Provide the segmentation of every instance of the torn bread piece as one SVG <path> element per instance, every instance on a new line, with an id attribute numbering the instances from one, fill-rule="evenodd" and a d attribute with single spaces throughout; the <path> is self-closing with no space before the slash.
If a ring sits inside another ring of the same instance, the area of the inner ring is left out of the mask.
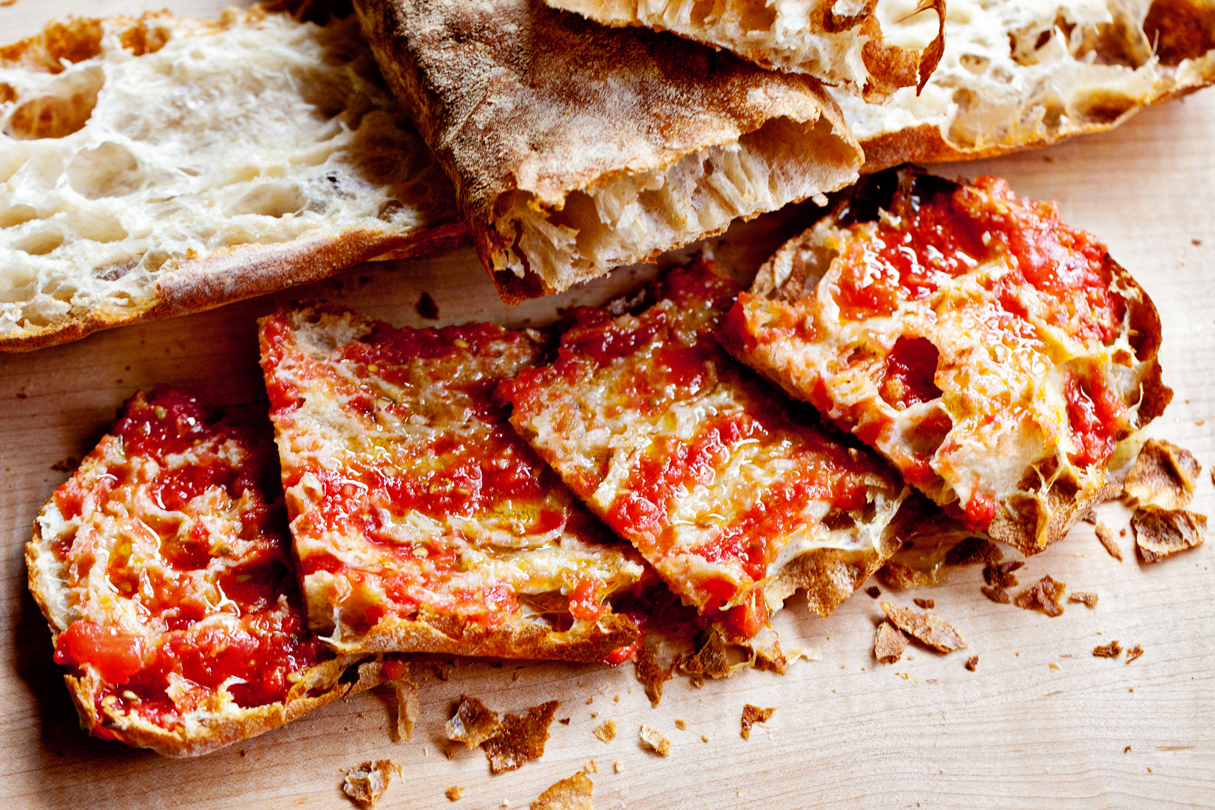
<path id="1" fill-rule="evenodd" d="M 770 73 L 733 56 L 643 30 L 612 31 L 574 15 L 549 9 L 539 0 L 358 0 L 355 5 L 384 73 L 455 184 L 478 254 L 505 301 L 514 302 L 550 293 L 722 231 L 736 218 L 748 218 L 846 185 L 855 178 L 862 155 L 823 88 L 810 77 Z"/>
<path id="2" fill-rule="evenodd" d="M 889 622 L 899 629 L 919 641 L 941 652 L 949 652 L 969 646 L 959 632 L 941 617 L 933 611 L 920 611 L 896 606 L 885 601 L 879 603 Z"/>
<path id="3" fill-rule="evenodd" d="M 724 341 L 729 350 L 886 456 L 911 483 L 974 530 L 1033 555 L 1060 538 L 1097 503 L 1114 495 L 1108 471 L 1120 443 L 1161 413 L 1173 394 L 1160 380 L 1160 320 L 1148 296 L 1092 235 L 1059 223 L 1056 205 L 1020 199 L 1003 180 L 987 177 L 959 184 L 908 169 L 872 176 L 817 225 L 785 245 L 764 268 L 726 320 Z"/>
<path id="4" fill-rule="evenodd" d="M 610 598 L 639 584 L 647 569 L 638 555 L 587 512 L 506 421 L 506 413 L 495 397 L 496 384 L 541 361 L 546 347 L 538 333 L 513 331 L 487 323 L 432 329 L 397 329 L 337 306 L 317 305 L 280 311 L 261 320 L 262 361 L 279 448 L 292 535 L 310 624 L 335 649 L 348 652 L 395 651 L 596 661 L 635 644 L 640 633 L 633 619 L 611 611 Z"/>
<path id="5" fill-rule="evenodd" d="M 874 102 L 880 102 L 900 87 L 923 88 L 945 49 L 945 0 L 920 0 L 916 3 L 869 0 L 848 5 L 831 0 L 653 0 L 544 0 L 551 7 L 573 11 L 601 23 L 615 27 L 638 26 L 669 32 L 713 47 L 726 49 L 765 68 L 806 74 Z M 936 24 L 937 36 L 920 47 L 899 47 L 899 29 L 923 14 Z M 890 6 L 897 6 L 899 18 L 892 18 Z"/>
<path id="6" fill-rule="evenodd" d="M 1141 447 L 1134 464 L 1124 480 L 1123 486 L 1125 495 L 1140 505 L 1166 510 L 1184 509 L 1191 501 L 1202 467 L 1192 454 L 1180 447 L 1164 440 L 1148 439 Z"/>
<path id="7" fill-rule="evenodd" d="M 227 11 L 217 22 L 179 18 L 166 13 L 51 23 L 41 34 L 0 50 L 0 269 L 0 350 L 24 350 L 74 340 L 99 329 L 198 311 L 326 276 L 366 260 L 418 255 L 465 239 L 450 183 L 384 84 L 355 19 L 333 20 L 321 26 L 258 7 Z"/>
<path id="8" fill-rule="evenodd" d="M 935 162 L 990 157 L 1024 148 L 1044 146 L 1074 135 L 1109 130 L 1144 108 L 1177 98 L 1215 82 L 1215 2 L 1208 0 L 1017 0 L 948 0 L 943 55 L 924 88 L 899 88 L 885 104 L 869 103 L 840 87 L 831 90 L 867 157 L 862 172 L 873 172 L 906 162 Z M 907 15 L 916 8 L 916 0 L 883 0 L 876 8 L 883 31 L 898 20 L 889 44 L 913 49 L 927 47 L 940 33 L 933 14 Z"/>
<path id="9" fill-rule="evenodd" d="M 525 370 L 501 390 L 513 407 L 511 422 L 563 478 L 573 491 L 618 534 L 632 542 L 677 595 L 704 616 L 722 622 L 734 641 L 758 639 L 769 618 L 795 590 L 805 589 L 810 608 L 824 617 L 865 581 L 899 545 L 888 528 L 907 490 L 882 460 L 822 427 L 812 409 L 786 397 L 721 350 L 714 333 L 740 286 L 715 273 L 715 263 L 703 257 L 670 273 L 653 290 L 653 303 L 637 315 L 613 315 L 605 308 L 575 310 L 552 365 Z"/>
<path id="10" fill-rule="evenodd" d="M 1146 563 L 1154 563 L 1166 556 L 1198 546 L 1206 541 L 1207 519 L 1204 515 L 1183 510 L 1165 510 L 1152 507 L 1139 507 L 1132 516 L 1131 524 L 1140 558 Z"/>
<path id="11" fill-rule="evenodd" d="M 400 765 L 389 759 L 365 762 L 347 771 L 341 788 L 353 804 L 363 808 L 374 808 L 379 798 L 387 791 L 393 775 L 400 776 L 402 769 Z"/>
<path id="12" fill-rule="evenodd" d="M 307 628 L 288 550 L 288 535 L 269 426 L 212 419 L 195 398 L 175 389 L 157 389 L 149 396 L 135 394 L 112 429 L 40 510 L 26 554 L 30 590 L 49 622 L 55 641 L 55 661 L 69 668 L 65 679 L 85 729 L 93 735 L 174 756 L 196 756 L 266 731 L 351 692 L 371 688 L 385 677 L 380 662 L 333 654 Z"/>
<path id="13" fill-rule="evenodd" d="M 570 777 L 559 781 L 548 788 L 533 802 L 529 806 L 529 810 L 593 810 L 592 796 L 594 783 L 581 772 L 577 772 Z"/>

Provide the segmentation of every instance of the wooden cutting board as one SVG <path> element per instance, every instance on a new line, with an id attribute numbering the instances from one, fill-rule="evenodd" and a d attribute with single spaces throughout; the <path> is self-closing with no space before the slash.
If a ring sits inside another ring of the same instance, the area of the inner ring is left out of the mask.
<path id="1" fill-rule="evenodd" d="M 421 718 L 411 742 L 391 742 L 389 709 L 378 693 L 364 694 L 325 708 L 290 725 L 201 759 L 176 761 L 89 738 L 79 731 L 42 616 L 26 591 L 22 548 L 37 508 L 108 426 L 120 404 L 136 390 L 162 382 L 190 387 L 220 405 L 258 407 L 263 395 L 256 362 L 255 320 L 281 300 L 300 297 L 331 298 L 399 324 L 423 324 L 415 305 L 424 291 L 437 302 L 442 323 L 491 318 L 512 324 L 541 323 L 569 303 L 596 303 L 638 284 L 653 271 L 635 267 L 561 297 L 510 309 L 501 304 L 468 248 L 409 262 L 360 267 L 312 287 L 187 318 L 98 334 L 77 344 L 0 358 L 0 601 L 7 628 L 0 636 L 0 808 L 351 807 L 339 791 L 344 769 L 369 759 L 392 758 L 405 769 L 378 805 L 389 808 L 525 808 L 544 788 L 593 762 L 596 808 L 1009 807 L 1215 806 L 1215 604 L 1210 544 L 1151 566 L 1136 562 L 1130 535 L 1117 538 L 1127 559 L 1119 564 L 1102 549 L 1085 523 L 1018 573 L 1024 585 L 1046 575 L 1101 596 L 1095 609 L 1072 603 L 1059 619 L 992 603 L 979 594 L 979 568 L 954 569 L 942 586 L 921 591 L 971 642 L 967 651 L 944 656 L 914 647 L 896 665 L 878 665 L 871 654 L 878 604 L 861 591 L 827 620 L 812 617 L 796 598 L 776 618 L 784 644 L 815 648 L 818 660 L 799 662 L 784 676 L 752 671 L 696 689 L 680 678 L 668 683 L 660 707 L 651 708 L 628 663 L 618 668 L 473 662 L 456 666 L 448 680 L 421 678 Z M 1153 297 L 1164 319 L 1163 365 L 1177 398 L 1149 432 L 1187 447 L 1209 468 L 1215 457 L 1215 94 L 1208 92 L 1144 113 L 1117 131 L 1003 159 L 940 169 L 944 174 L 1001 174 L 1023 195 L 1058 199 L 1065 222 L 1096 232 Z M 443 725 L 461 693 L 479 696 L 494 709 L 514 711 L 554 698 L 562 701 L 544 759 L 493 777 L 481 752 L 460 750 L 447 760 Z M 7 42 L 35 32 L 54 14 L 132 12 L 165 4 L 138 0 L 21 0 L 0 8 L 0 39 Z M 733 261 L 751 262 L 793 227 L 784 215 L 730 231 L 721 250 Z M 1134 663 L 1094 658 L 1092 648 L 1115 639 L 1145 649 Z M 673 744 L 666 759 L 645 751 L 636 738 L 641 723 L 663 731 Z M 768 723 L 740 739 L 740 716 L 745 703 L 776 709 Z M 1210 514 L 1215 496 L 1205 470 L 1193 508 Z M 168 4 L 177 12 L 211 15 L 220 4 L 200 0 Z M 621 731 L 611 744 L 596 740 L 591 729 L 610 717 Z M 1098 513 L 1117 533 L 1129 514 L 1117 503 Z M 466 790 L 454 805 L 443 794 L 454 785 Z M 968 655 L 979 655 L 977 672 L 962 666 Z M 884 596 L 910 605 L 911 592 Z"/>

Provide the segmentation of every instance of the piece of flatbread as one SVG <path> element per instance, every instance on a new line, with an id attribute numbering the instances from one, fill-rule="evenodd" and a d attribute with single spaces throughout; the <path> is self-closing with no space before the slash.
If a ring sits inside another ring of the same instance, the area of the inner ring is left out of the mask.
<path id="1" fill-rule="evenodd" d="M 865 0 L 844 5 L 834 0 L 606 0 L 544 0 L 549 6 L 579 13 L 598 22 L 613 26 L 640 26 L 670 32 L 713 47 L 726 49 L 765 68 L 804 73 L 878 103 L 900 87 L 921 88 L 929 79 L 944 49 L 945 0 L 919 0 L 919 5 L 897 4 L 903 15 L 898 19 L 889 19 L 890 0 Z M 921 46 L 908 48 L 895 44 L 890 35 L 908 21 L 923 14 L 937 26 L 937 36 Z"/>
<path id="2" fill-rule="evenodd" d="M 634 620 L 611 610 L 610 598 L 635 586 L 647 571 L 639 556 L 587 512 L 509 425 L 495 386 L 542 359 L 546 347 L 540 335 L 481 323 L 435 329 L 397 329 L 334 305 L 279 310 L 261 321 L 262 360 L 278 442 L 291 529 L 310 624 L 333 648 L 346 652 L 433 652 L 469 655 L 599 661 L 637 641 L 640 632 Z"/>
<path id="3" fill-rule="evenodd" d="M 1048 144 L 1079 134 L 1108 130 L 1145 107 L 1172 100 L 1215 82 L 1215 1 L 1203 0 L 947 0 L 944 55 L 921 93 L 909 86 L 896 91 L 886 104 L 869 103 L 838 87 L 831 91 L 867 155 L 863 172 L 873 172 L 902 163 L 975 159 Z M 932 14 L 909 15 L 918 0 L 882 0 L 877 14 L 892 43 L 910 48 L 925 47 L 939 32 Z"/>
<path id="4" fill-rule="evenodd" d="M 582 309 L 562 339 L 554 364 L 524 371 L 500 392 L 513 406 L 511 422 L 556 470 L 575 493 L 619 535 L 631 541 L 685 603 L 722 624 L 733 640 L 755 639 L 790 594 L 804 588 L 810 608 L 825 617 L 885 561 L 900 544 L 888 530 L 907 489 L 875 454 L 840 441 L 845 438 L 820 426 L 813 410 L 784 396 L 722 350 L 714 334 L 740 286 L 714 272 L 715 264 L 703 258 L 671 272 L 653 291 L 654 303 L 639 314 L 614 316 L 608 309 Z"/>
<path id="5" fill-rule="evenodd" d="M 976 530 L 1032 555 L 1058 539 L 1096 503 L 1115 494 L 1107 472 L 1120 443 L 1163 411 L 1173 393 L 1160 382 L 1160 320 L 1148 296 L 1093 236 L 1060 223 L 1056 206 L 1018 198 L 1002 180 L 986 177 L 965 185 L 907 169 L 872 176 L 817 225 L 786 244 L 760 272 L 750 293 L 743 295 L 725 323 L 726 348 L 889 458 L 909 482 Z"/>
<path id="6" fill-rule="evenodd" d="M 380 662 L 332 653 L 307 629 L 289 552 L 286 517 L 278 484 L 270 426 L 211 419 L 194 397 L 172 389 L 156 389 L 149 397 L 138 393 L 127 403 L 119 421 L 40 510 L 26 554 L 30 590 L 48 620 L 55 639 L 55 661 L 69 667 L 65 679 L 84 726 L 91 734 L 176 757 L 199 755 L 268 730 L 353 691 L 370 688 L 391 675 Z"/>
<path id="7" fill-rule="evenodd" d="M 505 301 L 514 302 L 556 291 L 724 230 L 734 218 L 748 218 L 853 182 L 861 154 L 823 88 L 810 77 L 771 73 L 729 55 L 645 30 L 609 30 L 572 14 L 549 9 L 539 0 L 358 0 L 355 5 L 382 69 L 458 189 L 461 208 L 479 254 Z"/>
<path id="8" fill-rule="evenodd" d="M 0 49 L 0 326 L 0 350 L 26 350 L 76 339 L 99 329 L 192 312 L 317 279 L 369 259 L 411 257 L 464 239 L 451 185 L 386 88 L 354 18 L 317 25 L 256 7 L 226 12 L 217 22 L 178 18 L 167 13 L 50 23 L 40 35 Z"/>

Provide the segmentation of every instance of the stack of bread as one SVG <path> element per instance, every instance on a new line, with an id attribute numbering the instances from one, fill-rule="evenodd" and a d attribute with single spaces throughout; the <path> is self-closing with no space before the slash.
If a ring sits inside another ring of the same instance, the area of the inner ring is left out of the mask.
<path id="1" fill-rule="evenodd" d="M 278 725 L 321 703 L 387 679 L 406 692 L 407 652 L 619 662 L 637 655 L 641 614 L 664 587 L 681 599 L 714 637 L 779 670 L 785 662 L 768 620 L 797 589 L 825 617 L 926 524 L 953 538 L 982 535 L 1037 554 L 1117 488 L 1109 472 L 1137 431 L 1162 412 L 1172 394 L 1159 378 L 1159 318 L 1146 294 L 1093 236 L 1060 223 L 1055 207 L 1022 199 L 997 179 L 952 184 L 897 164 L 994 155 L 1116 125 L 1138 110 L 1215 82 L 1215 4 L 1185 0 L 1083 2 L 683 0 L 355 0 L 353 13 L 308 3 L 255 7 L 209 23 L 160 15 L 64 22 L 0 52 L 0 349 L 25 350 L 81 337 L 97 329 L 204 309 L 325 276 L 366 260 L 408 257 L 470 239 L 503 301 L 540 297 L 723 232 L 731 223 L 839 191 L 828 215 L 771 257 L 749 289 L 705 255 L 631 300 L 574 311 L 545 332 L 474 323 L 437 329 L 396 328 L 324 302 L 285 308 L 261 321 L 261 352 L 279 464 L 266 425 L 235 425 L 176 390 L 135 396 L 105 440 L 41 509 L 27 553 L 31 589 L 48 619 L 82 721 L 92 733 L 173 755 L 196 755 Z"/>

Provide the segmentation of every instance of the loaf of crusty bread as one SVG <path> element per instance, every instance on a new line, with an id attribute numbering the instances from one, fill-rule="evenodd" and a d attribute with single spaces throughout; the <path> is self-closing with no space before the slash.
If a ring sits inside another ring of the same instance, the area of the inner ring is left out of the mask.
<path id="1" fill-rule="evenodd" d="M 549 9 L 539 0 L 359 0 L 354 4 L 384 73 L 459 190 L 461 207 L 479 254 L 505 300 L 512 302 L 556 291 L 724 230 L 736 218 L 748 218 L 852 182 L 860 153 L 821 85 L 807 76 L 769 72 L 729 55 L 648 31 L 608 29 L 574 15 Z"/>
<path id="2" fill-rule="evenodd" d="M 865 173 L 904 163 L 973 159 L 1051 143 L 1070 136 L 1109 129 L 1146 106 L 1163 103 L 1210 84 L 1215 80 L 1215 1 L 1206 0 L 948 0 L 945 53 L 922 93 L 911 87 L 898 90 L 887 104 L 870 104 L 838 87 L 831 90 L 866 153 Z M 894 43 L 908 47 L 924 46 L 937 33 L 932 15 L 905 16 L 916 7 L 916 0 L 887 0 L 877 7 L 885 29 L 890 28 Z"/>
<path id="3" fill-rule="evenodd" d="M 549 6 L 579 13 L 598 22 L 614 26 L 642 26 L 673 33 L 701 43 L 728 50 L 769 69 L 805 73 L 873 101 L 880 101 L 900 87 L 923 87 L 942 54 L 945 0 L 923 0 L 911 4 L 898 19 L 881 19 L 878 0 L 841 5 L 833 0 L 584 0 L 544 0 Z M 910 18 L 922 14 L 937 27 L 937 36 L 914 47 L 900 47 L 888 35 Z"/>
<path id="4" fill-rule="evenodd" d="M 161 11 L 136 18 L 78 19 L 50 24 L 42 33 L 0 51 L 0 349 L 21 350 L 62 342 L 105 327 L 194 311 L 318 278 L 367 259 L 415 255 L 461 239 L 451 186 L 386 89 L 353 18 L 320 26 L 256 7 L 209 22 L 177 18 Z"/>

